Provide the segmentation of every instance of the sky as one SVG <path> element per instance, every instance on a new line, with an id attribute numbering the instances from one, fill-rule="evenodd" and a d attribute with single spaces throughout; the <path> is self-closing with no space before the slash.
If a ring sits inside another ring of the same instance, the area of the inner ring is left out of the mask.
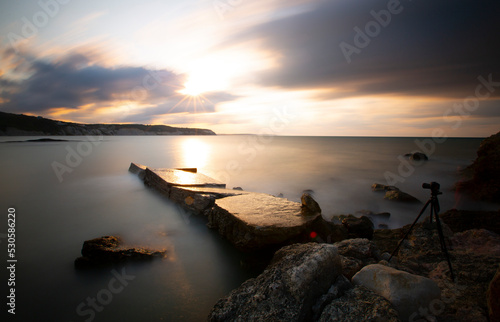
<path id="1" fill-rule="evenodd" d="M 171 0 L 106 0 L 21 0 L 0 2 L 0 111 L 85 123 L 136 123 L 208 128 L 220 134 L 253 133 L 263 135 L 485 137 L 500 131 L 500 2 L 496 0 L 462 0 L 446 1 L 424 0 Z"/>

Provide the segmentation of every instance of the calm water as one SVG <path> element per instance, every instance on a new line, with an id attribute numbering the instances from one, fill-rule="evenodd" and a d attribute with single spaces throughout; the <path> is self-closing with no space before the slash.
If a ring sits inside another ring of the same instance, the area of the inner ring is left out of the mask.
<path id="1" fill-rule="evenodd" d="M 439 181 L 442 186 L 441 206 L 443 210 L 455 207 L 466 209 L 489 209 L 489 205 L 469 202 L 456 196 L 450 189 L 456 180 L 456 170 L 471 163 L 481 139 L 449 139 L 437 145 L 429 162 L 413 168 L 414 172 L 408 176 L 398 171 L 402 164 L 397 156 L 417 149 L 413 138 L 398 138 L 267 137 L 243 136 L 186 137 L 167 136 L 163 137 L 106 137 L 97 144 L 73 142 L 29 143 L 10 143 L 0 145 L 0 183 L 2 220 L 0 233 L 6 233 L 7 209 L 15 206 L 17 231 L 16 316 L 18 321 L 151 321 L 204 321 L 215 301 L 256 273 L 240 265 L 245 256 L 237 252 L 214 232 L 206 228 L 204 220 L 187 214 L 153 191 L 146 188 L 137 177 L 126 172 L 131 161 L 154 167 L 198 167 L 200 172 L 224 181 L 230 188 L 239 186 L 246 190 L 280 195 L 298 202 L 303 190 L 312 189 L 325 217 L 364 210 L 391 212 L 392 217 L 386 224 L 394 228 L 412 222 L 420 209 L 420 205 L 399 205 L 382 199 L 383 195 L 371 192 L 371 184 L 375 182 L 386 183 L 385 173 L 403 174 L 403 181 L 396 186 L 425 202 L 430 192 L 421 188 L 422 182 Z M 113 273 L 111 268 L 87 271 L 75 271 L 72 261 L 79 256 L 83 240 L 111 234 L 120 235 L 128 242 L 168 249 L 168 258 L 150 263 L 131 264 Z M 52 167 L 54 162 L 68 166 L 60 181 Z M 0 234 L 2 262 L 6 259 L 6 237 Z M 130 276 L 122 285 L 114 283 L 115 273 Z M 6 270 L 2 269 L 2 296 L 6 296 Z M 29 138 L 2 137 L 1 140 L 24 140 Z M 68 156 L 69 151 L 79 151 L 83 156 Z M 66 137 L 71 140 L 89 141 L 84 137 Z M 93 309 L 88 300 L 99 298 Z M 111 293 L 111 288 L 120 292 Z"/>

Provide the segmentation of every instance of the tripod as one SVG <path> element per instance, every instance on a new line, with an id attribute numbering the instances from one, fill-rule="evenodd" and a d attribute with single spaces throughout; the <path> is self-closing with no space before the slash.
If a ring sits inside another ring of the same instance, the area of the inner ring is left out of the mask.
<path id="1" fill-rule="evenodd" d="M 421 184 L 423 188 L 431 190 L 431 196 L 422 209 L 408 231 L 403 238 L 399 243 L 390 256 L 389 262 L 398 250 L 404 241 L 409 235 L 421 216 L 425 211 L 429 204 L 431 205 L 430 212 L 430 223 L 432 223 L 432 219 L 434 215 L 436 223 L 440 241 L 441 249 L 445 256 L 447 260 L 450 271 L 452 281 L 456 280 L 455 279 L 449 255 L 445 241 L 439 216 L 440 207 L 437 195 L 443 194 L 439 191 L 440 187 L 440 183 L 435 182 Z"/>

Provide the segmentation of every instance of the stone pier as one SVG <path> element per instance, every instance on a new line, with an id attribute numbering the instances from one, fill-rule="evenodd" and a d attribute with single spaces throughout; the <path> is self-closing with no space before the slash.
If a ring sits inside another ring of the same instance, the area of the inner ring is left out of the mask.
<path id="1" fill-rule="evenodd" d="M 342 226 L 325 221 L 319 212 L 311 213 L 300 203 L 262 193 L 251 192 L 227 189 L 225 184 L 207 176 L 199 173 L 194 169 L 154 169 L 139 164 L 131 163 L 129 171 L 138 174 L 145 184 L 155 189 L 174 202 L 194 213 L 208 217 L 208 227 L 216 230 L 239 249 L 246 251 L 255 251 L 273 247 L 277 247 L 297 242 L 306 242 L 314 240 L 326 242 L 335 242 L 347 238 L 347 233 Z"/>

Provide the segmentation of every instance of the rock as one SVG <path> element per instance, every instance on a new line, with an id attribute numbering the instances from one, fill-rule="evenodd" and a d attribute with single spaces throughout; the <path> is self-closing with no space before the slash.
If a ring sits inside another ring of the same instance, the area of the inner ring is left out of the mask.
<path id="1" fill-rule="evenodd" d="M 333 300 L 329 305 L 324 308 L 319 321 L 323 322 L 332 321 L 347 322 L 370 321 L 374 322 L 383 321 L 392 322 L 401 321 L 399 318 L 398 313 L 387 299 L 362 286 L 356 286 L 356 287 L 347 291 L 344 296 Z"/>
<path id="2" fill-rule="evenodd" d="M 500 163 L 500 132 L 489 137 L 482 141 L 477 152 L 477 157 L 472 164 L 462 171 L 463 180 L 457 183 L 456 187 L 459 192 L 465 193 L 476 199 L 500 203 L 500 167 L 498 166 Z"/>
<path id="3" fill-rule="evenodd" d="M 343 275 L 339 275 L 334 284 L 330 288 L 326 294 L 321 296 L 320 298 L 313 307 L 313 321 L 318 321 L 325 307 L 330 304 L 333 300 L 338 298 L 344 295 L 346 291 L 352 289 L 353 287 L 349 280 Z"/>
<path id="4" fill-rule="evenodd" d="M 420 308 L 428 308 L 431 301 L 440 298 L 441 292 L 437 284 L 429 278 L 411 274 L 389 267 L 378 264 L 375 264 L 366 266 L 352 278 L 353 285 L 362 285 L 390 301 L 403 321 L 408 320 L 415 312 L 419 312 Z"/>
<path id="5" fill-rule="evenodd" d="M 372 222 L 367 216 L 362 216 L 358 218 L 352 215 L 349 215 L 342 220 L 342 224 L 347 230 L 350 238 L 365 238 L 372 239 L 373 235 L 374 227 Z"/>
<path id="6" fill-rule="evenodd" d="M 301 197 L 302 210 L 302 214 L 308 216 L 321 214 L 321 209 L 319 205 L 309 193 L 304 193 Z"/>
<path id="7" fill-rule="evenodd" d="M 338 252 L 341 256 L 342 269 L 343 275 L 350 279 L 363 267 L 367 265 L 377 263 L 381 258 L 380 253 L 373 242 L 363 238 L 359 238 L 355 239 L 348 239 L 334 244 L 337 248 Z"/>
<path id="8" fill-rule="evenodd" d="M 390 186 L 377 183 L 374 183 L 372 186 L 372 191 L 386 191 L 399 190 L 398 188 L 394 186 Z"/>
<path id="9" fill-rule="evenodd" d="M 381 252 L 386 252 L 391 253 L 396 248 L 398 243 L 403 237 L 407 230 L 403 229 L 411 227 L 409 225 L 402 228 L 394 229 L 378 229 L 374 230 L 373 241 L 377 247 Z"/>
<path id="10" fill-rule="evenodd" d="M 233 190 L 237 190 L 242 191 L 244 190 L 240 187 L 233 187 Z"/>
<path id="11" fill-rule="evenodd" d="M 382 224 L 382 223 L 378 225 L 378 228 L 381 229 L 387 229 L 390 227 L 386 224 Z"/>
<path id="12" fill-rule="evenodd" d="M 440 214 L 441 220 L 447 224 L 453 232 L 461 232 L 472 229 L 486 229 L 500 235 L 500 211 L 471 211 L 452 209 Z"/>
<path id="13" fill-rule="evenodd" d="M 391 215 L 389 212 L 385 212 L 375 213 L 371 211 L 367 210 L 359 210 L 361 211 L 356 211 L 355 214 L 363 215 L 368 217 L 371 218 L 378 218 L 389 219 Z"/>
<path id="14" fill-rule="evenodd" d="M 458 251 L 462 251 L 473 252 L 477 254 L 481 254 L 495 256 L 500 256 L 500 236 L 490 231 L 483 229 L 474 229 L 454 234 L 452 238 L 450 239 L 453 247 L 453 250 Z"/>
<path id="15" fill-rule="evenodd" d="M 419 152 L 415 152 L 411 154 L 410 153 L 409 159 L 415 161 L 426 161 L 428 160 L 428 156 L 426 154 Z"/>
<path id="16" fill-rule="evenodd" d="M 410 203 L 420 203 L 420 200 L 406 193 L 399 190 L 390 190 L 385 193 L 384 198 L 385 199 L 393 201 L 407 202 Z"/>
<path id="17" fill-rule="evenodd" d="M 271 263 L 265 271 L 257 277 L 246 281 L 239 287 L 217 302 L 210 313 L 208 321 L 306 321 L 311 320 L 313 313 L 313 306 L 328 290 L 341 273 L 341 267 L 340 258 L 334 245 L 326 244 L 307 243 L 309 244 L 297 244 L 285 247 L 277 251 Z"/>
<path id="18" fill-rule="evenodd" d="M 110 236 L 105 236 L 85 241 L 81 251 L 82 257 L 77 258 L 75 261 L 75 266 L 79 268 L 90 266 L 120 263 L 132 260 L 149 260 L 155 258 L 162 258 L 165 254 L 165 250 L 159 251 L 150 250 L 145 248 L 130 248 L 120 247 L 121 241 L 120 237 Z"/>
<path id="19" fill-rule="evenodd" d="M 500 266 L 490 284 L 487 293 L 487 299 L 489 315 L 490 321 L 500 321 Z"/>

